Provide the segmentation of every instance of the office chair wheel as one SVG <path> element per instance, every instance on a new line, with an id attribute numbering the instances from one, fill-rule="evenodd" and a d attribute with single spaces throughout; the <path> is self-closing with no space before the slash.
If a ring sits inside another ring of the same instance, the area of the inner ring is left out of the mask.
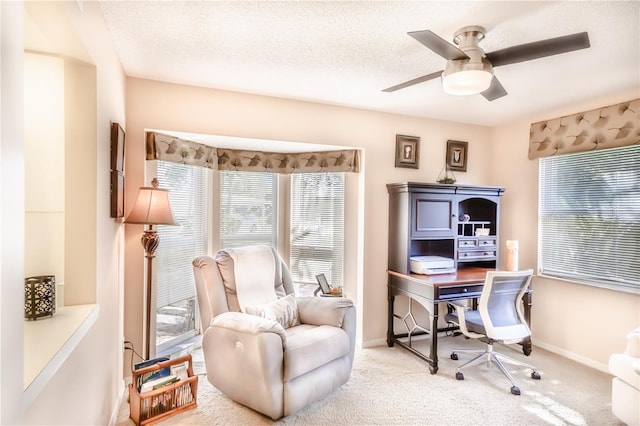
<path id="1" fill-rule="evenodd" d="M 450 358 L 453 360 L 457 360 L 459 359 L 457 354 L 455 353 L 451 353 Z"/>
<path id="2" fill-rule="evenodd" d="M 541 375 L 536 371 L 533 371 L 531 374 L 531 378 L 536 379 L 534 380 L 539 380 L 541 379 Z"/>
<path id="3" fill-rule="evenodd" d="M 516 386 L 512 386 L 510 390 L 513 395 L 519 395 L 521 394 L 520 389 Z"/>
<path id="4" fill-rule="evenodd" d="M 459 380 L 464 380 L 464 376 L 463 373 L 459 372 L 457 372 L 456 375 L 456 379 Z"/>

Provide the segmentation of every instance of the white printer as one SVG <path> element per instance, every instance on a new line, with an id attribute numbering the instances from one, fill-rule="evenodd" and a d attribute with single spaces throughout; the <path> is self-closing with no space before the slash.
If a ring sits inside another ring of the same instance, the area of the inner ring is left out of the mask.
<path id="1" fill-rule="evenodd" d="M 416 256 L 410 258 L 410 269 L 413 273 L 429 275 L 453 273 L 456 272 L 455 264 L 453 259 L 439 256 Z"/>

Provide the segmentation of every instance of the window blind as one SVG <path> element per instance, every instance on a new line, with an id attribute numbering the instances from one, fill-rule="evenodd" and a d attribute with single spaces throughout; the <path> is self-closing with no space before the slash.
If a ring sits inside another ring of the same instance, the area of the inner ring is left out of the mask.
<path id="1" fill-rule="evenodd" d="M 270 173 L 244 172 L 233 171 L 221 171 L 220 176 L 220 206 L 219 210 L 220 228 L 220 248 L 227 248 L 248 245 L 265 244 L 276 248 L 277 226 L 277 175 Z"/>
<path id="2" fill-rule="evenodd" d="M 159 308 L 187 299 L 195 297 L 195 285 L 193 275 L 192 262 L 195 257 L 207 254 L 206 204 L 207 200 L 206 193 L 206 169 L 171 162 L 157 161 L 157 176 L 160 183 L 160 187 L 168 189 L 173 214 L 180 226 L 157 226 L 157 230 L 160 240 L 153 266 L 156 272 L 157 306 Z"/>
<path id="3" fill-rule="evenodd" d="M 625 291 L 640 292 L 640 200 L 640 145 L 627 147 L 542 158 L 539 167 L 539 228 L 541 273 L 547 275 Z"/>
<path id="4" fill-rule="evenodd" d="M 291 175 L 291 192 L 290 207 L 291 211 L 290 228 L 290 244 L 291 248 L 290 259 L 290 268 L 293 281 L 302 284 L 316 284 L 316 274 L 324 273 L 331 285 L 343 285 L 344 233 L 344 173 L 307 173 Z"/>

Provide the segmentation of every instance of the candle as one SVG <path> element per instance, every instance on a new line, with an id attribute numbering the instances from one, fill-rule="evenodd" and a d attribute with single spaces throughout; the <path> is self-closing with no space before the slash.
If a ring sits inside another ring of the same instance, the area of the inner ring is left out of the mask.
<path id="1" fill-rule="evenodd" d="M 518 240 L 506 240 L 506 271 L 518 271 Z"/>

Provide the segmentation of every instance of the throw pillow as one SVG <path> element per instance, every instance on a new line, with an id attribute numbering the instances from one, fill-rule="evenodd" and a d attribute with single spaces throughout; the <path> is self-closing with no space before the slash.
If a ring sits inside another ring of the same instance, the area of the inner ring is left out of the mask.
<path id="1" fill-rule="evenodd" d="M 275 302 L 267 304 L 249 306 L 245 306 L 244 311 L 245 313 L 262 317 L 273 320 L 281 324 L 284 329 L 289 328 L 300 324 L 298 313 L 297 303 L 294 294 L 289 295 L 279 299 Z"/>

